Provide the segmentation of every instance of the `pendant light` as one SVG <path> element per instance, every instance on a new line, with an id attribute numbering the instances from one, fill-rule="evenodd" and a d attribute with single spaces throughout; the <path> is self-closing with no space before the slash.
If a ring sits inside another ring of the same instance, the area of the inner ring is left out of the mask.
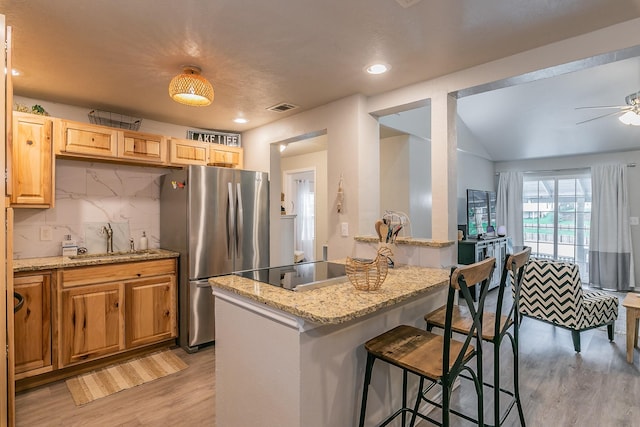
<path id="1" fill-rule="evenodd" d="M 174 101 L 191 106 L 205 106 L 210 105 L 214 98 L 214 93 L 212 85 L 204 77 L 200 75 L 201 69 L 195 66 L 183 66 L 183 72 L 172 79 L 169 85 L 169 94 Z"/>

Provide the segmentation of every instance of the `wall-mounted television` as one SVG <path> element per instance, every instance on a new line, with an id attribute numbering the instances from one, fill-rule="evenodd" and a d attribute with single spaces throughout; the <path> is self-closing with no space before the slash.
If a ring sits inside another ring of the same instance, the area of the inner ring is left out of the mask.
<path id="1" fill-rule="evenodd" d="M 477 238 L 481 235 L 486 234 L 490 225 L 494 231 L 496 228 L 496 216 L 495 212 L 496 206 L 496 192 L 490 191 L 467 189 L 467 234 L 469 238 Z"/>

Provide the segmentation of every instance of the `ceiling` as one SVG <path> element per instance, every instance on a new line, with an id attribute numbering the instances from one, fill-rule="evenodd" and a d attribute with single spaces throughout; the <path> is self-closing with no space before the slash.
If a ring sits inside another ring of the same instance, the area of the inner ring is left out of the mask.
<path id="1" fill-rule="evenodd" d="M 353 94 L 375 95 L 628 20 L 640 17 L 640 0 L 613 2 L 606 0 L 567 0 L 556 2 L 521 0 L 430 0 L 426 1 L 394 0 L 282 0 L 204 1 L 112 0 L 108 1 L 64 0 L 0 0 L 0 10 L 13 30 L 13 66 L 23 74 L 13 79 L 15 95 L 107 111 L 191 127 L 241 132 Z M 190 107 L 175 103 L 168 96 L 168 82 L 187 64 L 197 65 L 214 86 L 215 99 L 209 107 Z M 467 123 L 487 145 L 497 140 L 492 128 L 482 127 L 486 120 L 469 118 Z M 388 73 L 376 76 L 365 74 L 364 67 L 378 60 L 392 65 Z M 284 102 L 300 107 L 282 114 L 265 108 Z M 522 111 L 532 103 L 520 98 L 516 108 L 501 112 Z M 487 149 L 497 156 L 514 156 L 494 147 Z M 619 104 L 628 92 L 603 102 Z M 250 120 L 245 125 L 232 122 L 238 116 Z M 416 3 L 406 9 L 401 4 Z"/>
<path id="2" fill-rule="evenodd" d="M 624 125 L 618 119 L 619 114 L 593 119 L 619 110 L 612 109 L 576 109 L 580 107 L 605 106 L 625 106 L 625 97 L 640 91 L 640 56 L 627 59 L 500 89 L 458 99 L 458 112 L 460 119 L 471 132 L 476 140 L 482 144 L 493 161 L 503 161 L 634 150 L 640 149 L 640 127 Z"/>

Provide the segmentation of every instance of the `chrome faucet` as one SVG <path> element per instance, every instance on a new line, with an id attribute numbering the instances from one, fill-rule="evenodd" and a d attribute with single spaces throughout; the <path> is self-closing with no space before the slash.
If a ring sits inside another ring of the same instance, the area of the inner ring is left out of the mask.
<path id="1" fill-rule="evenodd" d="M 113 253 L 113 231 L 111 227 L 110 223 L 108 223 L 107 226 L 103 226 L 100 233 L 103 235 L 106 234 L 107 240 L 107 247 L 106 252 L 109 253 Z"/>

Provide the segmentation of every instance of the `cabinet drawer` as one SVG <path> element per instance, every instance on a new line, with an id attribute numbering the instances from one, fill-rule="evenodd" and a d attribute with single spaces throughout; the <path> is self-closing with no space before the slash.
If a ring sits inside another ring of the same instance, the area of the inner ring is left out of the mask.
<path id="1" fill-rule="evenodd" d="M 62 141 L 61 153 L 71 153 L 84 154 L 102 157 L 108 157 L 112 158 L 117 157 L 117 139 L 118 131 L 107 127 L 87 125 L 86 124 L 62 121 L 61 125 Z"/>
<path id="2" fill-rule="evenodd" d="M 134 262 L 118 264 L 112 264 L 64 269 L 60 272 L 62 280 L 62 287 L 67 288 L 110 281 L 117 281 L 167 274 L 175 274 L 176 270 L 175 259 Z"/>
<path id="3" fill-rule="evenodd" d="M 239 168 L 243 168 L 243 149 L 238 147 L 230 147 L 220 146 L 216 144 L 210 144 L 209 161 L 209 165 L 232 167 Z"/>
<path id="4" fill-rule="evenodd" d="M 160 164 L 165 162 L 166 139 L 162 136 L 156 135 L 144 134 L 136 132 L 130 132 L 124 131 L 120 136 L 118 144 L 118 156 L 123 159 L 130 159 L 132 160 Z"/>
<path id="5" fill-rule="evenodd" d="M 196 141 L 177 139 L 171 139 L 169 143 L 170 147 L 169 163 L 181 165 L 207 165 L 208 159 L 208 152 L 209 144 Z"/>

